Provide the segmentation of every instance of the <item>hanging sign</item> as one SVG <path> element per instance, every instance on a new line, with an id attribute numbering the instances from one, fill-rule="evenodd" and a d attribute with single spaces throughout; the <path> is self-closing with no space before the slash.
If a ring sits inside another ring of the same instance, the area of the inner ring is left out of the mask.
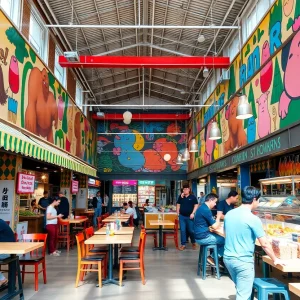
<path id="1" fill-rule="evenodd" d="M 71 182 L 71 193 L 73 194 L 78 193 L 79 189 L 79 181 L 73 180 Z"/>
<path id="2" fill-rule="evenodd" d="M 35 182 L 35 177 L 36 176 L 23 173 L 18 173 L 18 177 L 17 192 L 19 194 L 31 194 L 34 192 Z"/>

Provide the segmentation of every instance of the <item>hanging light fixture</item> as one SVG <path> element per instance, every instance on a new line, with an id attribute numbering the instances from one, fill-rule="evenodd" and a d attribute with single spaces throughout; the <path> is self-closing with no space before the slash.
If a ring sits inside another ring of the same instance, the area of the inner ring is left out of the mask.
<path id="1" fill-rule="evenodd" d="M 189 152 L 198 152 L 198 148 L 197 145 L 196 140 L 197 139 L 193 138 L 190 143 Z"/>
<path id="2" fill-rule="evenodd" d="M 209 134 L 209 139 L 212 140 L 217 140 L 221 138 L 221 133 L 219 128 L 217 122 L 214 121 L 212 124 Z"/>
<path id="3" fill-rule="evenodd" d="M 187 147 L 184 151 L 182 158 L 182 161 L 185 161 L 190 160 L 190 154 L 188 150 L 188 149 Z"/>
<path id="4" fill-rule="evenodd" d="M 206 78 L 209 76 L 209 71 L 207 67 L 205 67 L 203 71 L 203 77 Z"/>
<path id="5" fill-rule="evenodd" d="M 176 160 L 176 164 L 180 164 L 179 165 L 183 164 L 182 155 L 183 154 L 179 153 Z"/>
<path id="6" fill-rule="evenodd" d="M 125 119 L 123 120 L 124 124 L 129 125 L 131 123 L 131 119 Z"/>
<path id="7" fill-rule="evenodd" d="M 132 113 L 129 111 L 127 111 L 123 113 L 123 118 L 126 119 L 131 119 L 132 117 Z"/>
<path id="8" fill-rule="evenodd" d="M 204 42 L 205 40 L 205 36 L 202 34 L 201 33 L 198 37 L 197 41 L 200 43 Z"/>
<path id="9" fill-rule="evenodd" d="M 253 116 L 252 109 L 248 101 L 248 99 L 246 95 L 241 95 L 239 98 L 239 105 L 238 103 L 236 118 L 239 119 L 247 119 L 252 117 Z"/>

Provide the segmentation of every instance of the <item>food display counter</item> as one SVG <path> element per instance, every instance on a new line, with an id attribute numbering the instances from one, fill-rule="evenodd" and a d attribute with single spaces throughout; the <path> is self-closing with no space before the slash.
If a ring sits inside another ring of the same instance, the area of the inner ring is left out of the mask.
<path id="1" fill-rule="evenodd" d="M 174 222 L 178 217 L 176 212 L 159 212 L 155 213 L 149 212 L 145 212 L 144 214 L 145 228 L 148 229 L 158 229 L 158 226 L 150 225 L 149 222 L 151 220 L 159 220 L 157 219 L 165 220 L 169 220 Z M 171 225 L 165 225 L 164 224 L 163 229 L 173 229 L 173 226 Z"/>
<path id="2" fill-rule="evenodd" d="M 27 232 L 28 234 L 35 233 L 43 233 L 44 223 L 44 215 L 21 216 L 20 214 L 19 218 L 19 222 L 27 221 L 28 223 L 28 228 Z"/>

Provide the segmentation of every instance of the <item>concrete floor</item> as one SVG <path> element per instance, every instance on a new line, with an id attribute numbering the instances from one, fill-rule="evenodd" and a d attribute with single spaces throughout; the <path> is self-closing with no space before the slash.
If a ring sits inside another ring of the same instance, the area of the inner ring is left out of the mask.
<path id="1" fill-rule="evenodd" d="M 96 273 L 89 273 L 83 282 L 81 282 L 79 287 L 75 289 L 75 280 L 77 268 L 77 248 L 74 249 L 69 252 L 63 251 L 60 257 L 47 256 L 47 284 L 44 286 L 40 273 L 39 288 L 39 292 L 34 292 L 33 275 L 26 275 L 24 286 L 25 300 L 57 300 L 94 299 L 99 298 L 109 300 L 125 300 L 140 299 L 147 300 L 153 299 L 157 300 L 180 299 L 186 300 L 191 299 L 224 300 L 235 300 L 235 291 L 234 284 L 227 276 L 223 276 L 218 280 L 210 276 L 204 281 L 196 275 L 197 267 L 198 251 L 191 250 L 191 244 L 188 244 L 186 250 L 182 252 L 175 250 L 173 240 L 168 240 L 169 251 L 152 251 L 153 240 L 148 237 L 145 254 L 146 280 L 146 285 L 142 285 L 139 271 L 130 271 L 126 274 L 127 278 L 124 282 L 124 287 L 109 285 L 102 288 L 96 288 Z M 283 281 L 280 273 L 273 272 L 270 276 L 279 278 Z M 136 234 L 134 243 L 137 244 L 138 235 Z M 262 267 L 256 267 L 259 276 L 259 272 Z M 292 296 L 291 300 L 298 299 L 297 297 Z M 296 279 L 295 282 L 300 282 L 300 279 Z"/>

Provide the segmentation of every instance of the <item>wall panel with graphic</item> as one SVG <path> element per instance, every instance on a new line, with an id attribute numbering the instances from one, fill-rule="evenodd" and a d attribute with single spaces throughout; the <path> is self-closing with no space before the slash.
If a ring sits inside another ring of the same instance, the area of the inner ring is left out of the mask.
<path id="1" fill-rule="evenodd" d="M 178 153 L 182 153 L 186 145 L 185 122 L 173 122 L 169 121 L 163 122 L 133 122 L 129 125 L 126 125 L 122 122 L 112 122 L 98 122 L 97 133 L 98 131 L 97 146 L 97 168 L 99 173 L 131 173 L 135 172 L 164 173 L 186 173 L 186 164 L 182 165 L 177 165 L 176 160 Z"/>
<path id="2" fill-rule="evenodd" d="M 284 6 L 282 0 L 277 0 L 273 6 L 243 48 L 241 53 L 233 62 L 230 68 L 230 80 L 219 85 L 205 103 L 213 105 L 203 108 L 195 118 L 195 126 L 198 132 L 196 137 L 199 147 L 199 152 L 194 154 L 189 162 L 189 171 L 192 171 L 210 163 L 227 154 L 243 146 L 261 139 L 278 130 L 286 127 L 300 120 L 300 100 L 300 86 L 299 82 L 300 58 L 300 1 L 285 1 Z M 236 111 L 238 103 L 238 97 L 234 95 L 239 90 L 248 96 L 248 101 L 252 107 L 253 117 L 245 121 L 236 119 Z M 213 121 L 217 122 L 222 133 L 222 139 L 213 142 L 207 138 Z"/>
<path id="3" fill-rule="evenodd" d="M 31 133 L 38 136 L 80 158 L 91 164 L 95 164 L 95 146 L 96 132 L 65 90 L 32 49 L 6 17 L 0 9 L 0 21 L 1 25 L 0 34 L 0 113 L 0 118 L 10 122 L 17 126 L 27 130 Z"/>

